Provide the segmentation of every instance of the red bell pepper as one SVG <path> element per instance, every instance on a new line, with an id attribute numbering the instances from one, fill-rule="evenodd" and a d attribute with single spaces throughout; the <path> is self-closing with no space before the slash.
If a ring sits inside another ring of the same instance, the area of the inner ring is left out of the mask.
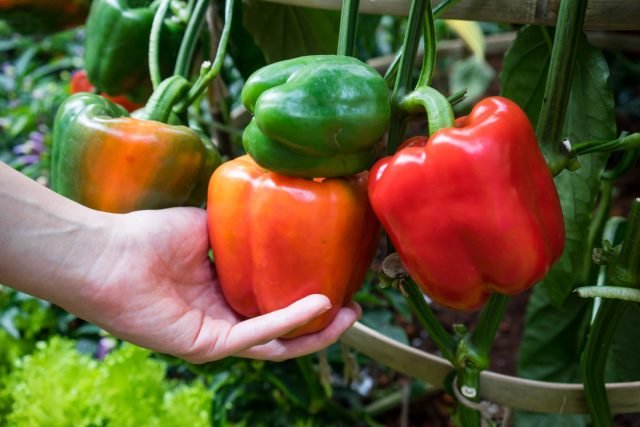
<path id="1" fill-rule="evenodd" d="M 70 82 L 70 90 L 71 94 L 82 93 L 80 92 L 96 93 L 96 89 L 89 80 L 86 70 L 78 70 L 72 74 Z M 144 107 L 144 104 L 137 103 L 131 100 L 127 97 L 123 95 L 110 96 L 105 93 L 101 93 L 100 95 L 108 100 L 125 108 L 128 112 L 132 112 L 141 108 Z"/>
<path id="2" fill-rule="evenodd" d="M 381 159 L 370 172 L 369 195 L 374 209 L 396 248 L 406 269 L 426 294 L 439 304 L 455 309 L 470 310 L 480 307 L 492 292 L 511 295 L 524 291 L 544 277 L 549 268 L 562 254 L 565 236 L 562 212 L 552 176 L 539 149 L 534 131 L 525 113 L 512 101 L 499 97 L 490 97 L 479 102 L 468 116 L 457 120 L 455 127 L 441 129 L 428 138 L 408 140 L 394 156 Z"/>
<path id="3" fill-rule="evenodd" d="M 248 155 L 223 163 L 210 179 L 207 209 L 210 241 L 219 280 L 225 297 L 232 308 L 242 316 L 252 317 L 282 308 L 307 295 L 318 293 L 326 295 L 332 303 L 332 309 L 287 336 L 292 337 L 321 330 L 335 317 L 339 308 L 350 300 L 363 281 L 376 249 L 380 228 L 367 198 L 367 172 L 350 177 L 311 180 L 283 175 L 263 169 Z"/>

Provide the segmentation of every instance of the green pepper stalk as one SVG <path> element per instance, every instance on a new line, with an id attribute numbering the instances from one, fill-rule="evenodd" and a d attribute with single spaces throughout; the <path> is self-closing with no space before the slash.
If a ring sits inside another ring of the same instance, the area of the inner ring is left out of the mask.
<path id="1" fill-rule="evenodd" d="M 181 43 L 174 71 L 174 75 L 180 75 L 184 77 L 188 77 L 189 69 L 195 48 L 196 42 L 206 16 L 206 12 L 211 0 L 197 0 L 194 4 L 194 8 L 189 20 L 182 43 Z"/>
<path id="2" fill-rule="evenodd" d="M 160 35 L 165 18 L 170 6 L 171 0 L 162 0 L 156 12 L 155 12 L 151 28 L 151 32 L 149 42 L 149 68 L 150 76 L 153 88 L 156 89 L 160 83 L 161 80 L 159 48 L 160 40 Z"/>
<path id="3" fill-rule="evenodd" d="M 412 85 L 411 78 L 416 55 L 419 44 L 420 32 L 420 24 L 425 12 L 425 7 L 431 7 L 429 2 L 425 0 L 412 0 L 408 21 L 408 25 L 405 34 L 398 73 L 392 95 L 391 118 L 386 152 L 391 155 L 396 151 L 403 137 L 405 113 L 399 106 L 400 101 L 412 90 Z M 425 49 L 434 49 L 434 46 L 425 47 Z"/>
<path id="4" fill-rule="evenodd" d="M 557 175 L 566 168 L 574 168 L 575 164 L 571 160 L 568 147 L 564 146 L 561 136 L 566 112 L 576 59 L 576 53 L 585 15 L 587 0 L 564 0 L 561 1 L 552 51 L 549 72 L 545 88 L 542 106 L 536 130 L 537 135 L 541 142 L 541 147 L 553 175 Z"/>
<path id="5" fill-rule="evenodd" d="M 201 67 L 199 76 L 192 86 L 187 98 L 176 106 L 176 112 L 179 113 L 186 111 L 187 107 L 193 103 L 206 89 L 207 85 L 218 75 L 222 67 L 230 35 L 234 8 L 235 0 L 227 0 L 225 7 L 225 20 L 216 55 L 213 62 L 206 61 Z"/>
<path id="6" fill-rule="evenodd" d="M 599 152 L 609 152 L 623 150 L 636 150 L 640 149 L 640 133 L 629 134 L 626 132 L 622 132 L 618 138 L 608 141 L 587 141 L 579 143 L 572 147 L 571 151 L 572 155 L 577 156 L 584 154 Z"/>
<path id="7" fill-rule="evenodd" d="M 340 55 L 353 56 L 357 29 L 357 20 L 358 16 L 359 0 L 343 0 L 342 5 L 341 18 L 337 54 Z"/>
<path id="8" fill-rule="evenodd" d="M 386 82 L 393 82 L 396 78 L 403 50 L 401 48 L 400 50 L 386 71 L 384 78 Z M 451 7 L 458 3 L 461 0 L 443 0 L 434 7 L 431 14 L 434 20 L 439 19 L 442 14 Z M 424 44 L 426 50 L 431 50 L 430 46 L 432 46 L 432 40 L 435 40 L 434 25 L 431 25 L 429 16 L 425 15 Z M 435 59 L 436 51 L 434 47 L 433 52 L 425 52 L 423 59 L 422 70 L 429 69 L 428 61 L 434 61 Z"/>
<path id="9" fill-rule="evenodd" d="M 608 402 L 605 385 L 604 371 L 610 345 L 620 320 L 626 308 L 640 287 L 640 197 L 633 202 L 620 254 L 609 267 L 601 267 L 608 269 L 606 276 L 609 287 L 599 287 L 601 292 L 583 291 L 583 296 L 597 296 L 604 297 L 611 296 L 617 299 L 603 299 L 589 331 L 589 336 L 581 357 L 581 365 L 585 390 L 585 398 L 591 417 L 592 422 L 595 427 L 608 427 L 613 425 L 611 412 Z M 614 286 L 618 290 L 607 289 Z"/>

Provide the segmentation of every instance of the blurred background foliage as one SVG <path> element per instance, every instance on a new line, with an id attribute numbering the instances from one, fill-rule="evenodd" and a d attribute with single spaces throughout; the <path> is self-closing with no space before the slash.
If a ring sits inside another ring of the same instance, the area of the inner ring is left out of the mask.
<path id="1" fill-rule="evenodd" d="M 336 343 L 323 353 L 281 363 L 261 362 L 232 358 L 197 366 L 123 343 L 95 327 L 50 304 L 0 285 L 0 426 L 92 426 L 330 426 L 387 425 L 406 415 L 406 404 L 415 397 L 429 395 L 431 391 Z M 0 160 L 47 186 L 52 125 L 58 105 L 69 95 L 69 80 L 74 71 L 82 69 L 83 27 L 45 34 L 41 25 L 35 34 L 24 34 L 23 20 L 17 29 L 0 13 Z M 230 47 L 218 89 L 210 91 L 190 112 L 190 123 L 208 133 L 232 157 L 242 151 L 240 140 L 242 121 L 238 118 L 239 94 L 246 77 L 266 63 L 313 53 L 333 53 L 338 40 L 339 12 L 300 8 L 253 0 L 238 2 Z M 503 52 L 487 54 L 486 37 L 516 30 L 516 26 L 482 23 L 437 21 L 437 36 L 440 41 L 460 42 L 458 48 L 440 53 L 434 84 L 446 94 L 468 89 L 468 99 L 456 108 L 463 113 L 482 95 L 498 93 L 497 78 Z M 378 266 L 376 262 L 356 300 L 364 307 L 363 323 L 399 341 L 424 348 L 429 338 L 416 326 L 403 296 L 397 290 L 383 287 L 377 277 Z M 404 17 L 361 15 L 358 23 L 357 56 L 364 60 L 394 55 L 401 45 L 406 21 Z M 640 112 L 638 89 L 639 63 L 619 52 L 606 56 L 613 71 L 610 83 L 616 95 L 618 114 L 638 123 Z M 208 38 L 218 29 L 224 2 L 215 1 L 216 17 L 204 32 L 200 60 L 210 57 Z M 412 129 L 421 132 L 421 123 Z"/>

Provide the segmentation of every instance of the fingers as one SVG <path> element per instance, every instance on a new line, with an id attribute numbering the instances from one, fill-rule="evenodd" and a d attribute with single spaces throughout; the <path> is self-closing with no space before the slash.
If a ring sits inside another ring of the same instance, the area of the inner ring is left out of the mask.
<path id="1" fill-rule="evenodd" d="M 348 329 L 358 320 L 361 315 L 361 309 L 359 305 L 352 302 L 349 306 L 341 308 L 332 323 L 322 330 L 316 333 L 302 336 L 293 339 L 283 340 L 274 340 L 262 345 L 256 345 L 235 355 L 250 358 L 276 361 L 280 361 L 301 356 L 315 352 L 325 348 L 336 342 L 344 332 Z"/>
<path id="2" fill-rule="evenodd" d="M 305 324 L 331 308 L 331 304 L 328 298 L 323 295 L 316 294 L 305 297 L 282 309 L 260 316 L 239 322 L 229 326 L 223 331 L 219 322 L 213 321 L 209 322 L 205 319 L 196 339 L 186 359 L 196 363 L 219 359 L 227 356 L 239 354 L 248 349 L 272 341 Z"/>

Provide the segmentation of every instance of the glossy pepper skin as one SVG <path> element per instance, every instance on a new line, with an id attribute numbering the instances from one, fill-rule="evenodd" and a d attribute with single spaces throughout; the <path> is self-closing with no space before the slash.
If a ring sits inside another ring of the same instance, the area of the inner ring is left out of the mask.
<path id="1" fill-rule="evenodd" d="M 242 101 L 246 108 L 255 115 L 243 135 L 243 144 L 246 150 L 261 166 L 286 175 L 306 177 L 331 177 L 348 175 L 360 172 L 372 165 L 376 155 L 375 145 L 384 133 L 389 122 L 390 108 L 388 93 L 384 80 L 377 72 L 366 64 L 352 57 L 329 55 L 318 55 L 301 57 L 272 64 L 259 70 L 249 77 L 242 91 Z"/>
<path id="2" fill-rule="evenodd" d="M 419 140 L 411 140 L 393 156 L 381 159 L 371 171 L 369 194 L 374 209 L 399 254 L 406 269 L 426 294 L 439 304 L 458 310 L 471 310 L 479 308 L 493 292 L 510 295 L 522 292 L 543 278 L 550 267 L 562 254 L 565 236 L 562 212 L 552 177 L 539 148 L 534 131 L 524 112 L 512 101 L 499 97 L 490 97 L 479 102 L 468 116 L 457 120 L 456 127 L 441 129 L 420 144 Z"/>
<path id="3" fill-rule="evenodd" d="M 97 89 L 110 95 L 130 94 L 137 100 L 146 98 L 151 91 L 151 86 L 148 67 L 149 39 L 155 11 L 147 6 L 152 2 L 125 0 L 93 0 L 86 26 L 84 63 L 89 79 Z M 161 32 L 161 64 L 168 68 L 174 64 L 184 30 L 183 26 L 166 19 Z"/>
<path id="4" fill-rule="evenodd" d="M 310 180 L 282 175 L 263 169 L 248 156 L 243 156 L 222 164 L 211 177 L 207 208 L 210 240 L 219 280 L 226 299 L 234 310 L 245 317 L 252 317 L 282 308 L 305 296 L 315 293 L 325 294 L 331 301 L 332 309 L 290 334 L 291 337 L 322 330 L 335 316 L 339 308 L 350 300 L 363 281 L 375 251 L 378 238 L 379 224 L 369 204 L 367 194 L 367 172 L 346 178 Z"/>
<path id="5" fill-rule="evenodd" d="M 55 191 L 88 207 L 108 212 L 121 213 L 144 209 L 155 209 L 186 205 L 199 206 L 205 201 L 209 176 L 221 161 L 217 151 L 210 141 L 185 126 L 172 126 L 156 121 L 133 118 L 123 108 L 96 94 L 80 93 L 68 98 L 59 108 L 54 124 L 51 182 Z"/>

